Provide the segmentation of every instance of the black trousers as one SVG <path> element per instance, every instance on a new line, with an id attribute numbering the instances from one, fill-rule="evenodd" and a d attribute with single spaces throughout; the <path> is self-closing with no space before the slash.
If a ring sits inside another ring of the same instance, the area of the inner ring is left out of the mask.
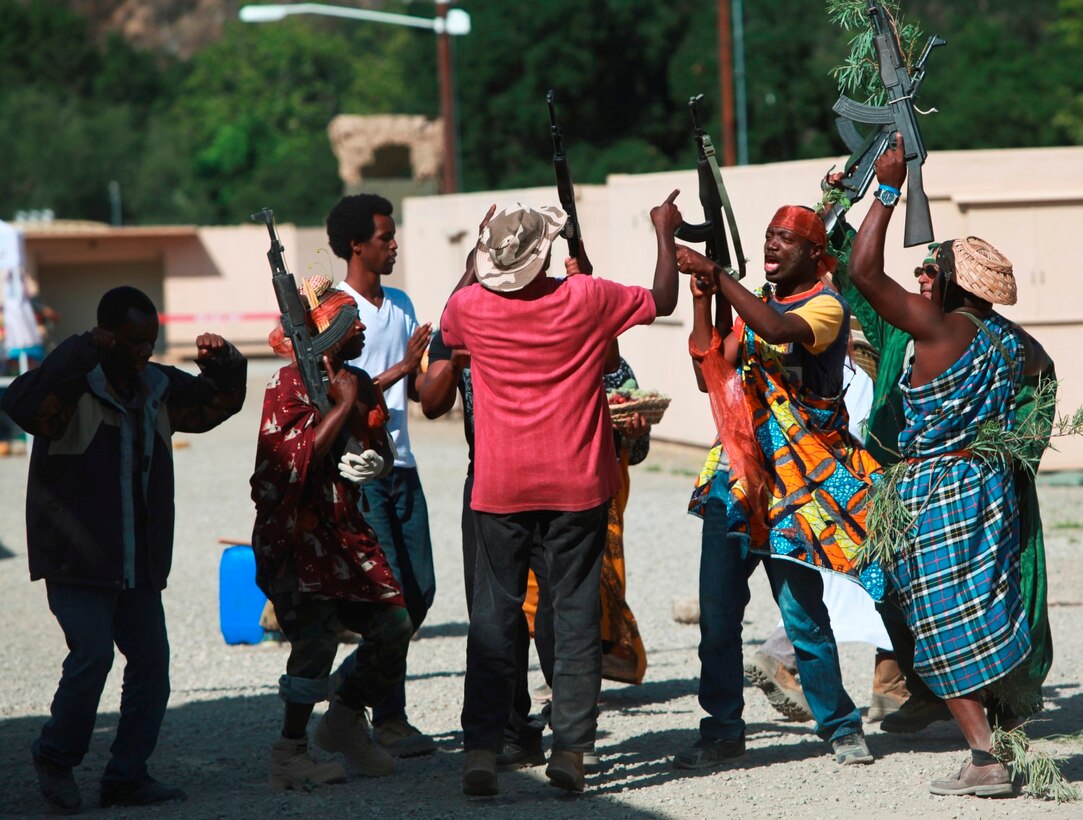
<path id="1" fill-rule="evenodd" d="M 518 667 L 526 665 L 516 658 L 531 553 L 540 544 L 554 610 L 555 652 L 552 707 L 553 749 L 588 752 L 595 742 L 601 667 L 599 583 L 608 520 L 606 503 L 587 510 L 574 512 L 541 510 L 509 514 L 473 513 L 477 541 L 462 723 L 466 750 L 485 749 L 498 753 L 503 749 L 505 726 L 512 711 Z"/>
<path id="2" fill-rule="evenodd" d="M 515 648 L 516 667 L 512 710 L 505 728 L 505 742 L 526 748 L 539 743 L 545 724 L 530 718 L 531 701 L 528 678 L 530 635 L 527 619 L 523 613 L 517 632 Z M 473 512 L 470 506 L 472 495 L 473 473 L 469 471 L 464 483 L 461 519 L 464 579 L 468 617 L 472 613 L 475 566 L 477 554 L 477 538 Z M 551 684 L 552 667 L 551 606 L 549 602 L 547 577 L 540 543 L 536 541 L 530 560 L 530 566 L 534 571 L 540 586 L 539 617 L 543 599 L 548 613 L 539 635 L 537 622 L 535 627 L 536 643 L 547 683 Z M 548 656 L 541 654 L 547 649 Z"/>

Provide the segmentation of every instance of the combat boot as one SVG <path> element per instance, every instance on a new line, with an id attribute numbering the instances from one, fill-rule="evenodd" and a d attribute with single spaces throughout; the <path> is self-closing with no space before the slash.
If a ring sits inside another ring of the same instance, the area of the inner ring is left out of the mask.
<path id="1" fill-rule="evenodd" d="M 333 762 L 316 762 L 308 754 L 307 739 L 280 738 L 271 747 L 270 785 L 272 790 L 281 791 L 293 789 L 309 791 L 318 786 L 345 782 L 347 778 L 345 770 L 340 764 Z"/>
<path id="2" fill-rule="evenodd" d="M 872 697 L 866 719 L 870 722 L 878 722 L 898 711 L 910 696 L 903 674 L 893 654 L 877 652 L 875 660 Z"/>
<path id="3" fill-rule="evenodd" d="M 365 777 L 378 777 L 392 774 L 395 769 L 394 760 L 390 754 L 375 743 L 370 735 L 369 722 L 364 708 L 355 710 L 347 707 L 340 699 L 332 700 L 327 711 L 318 724 L 315 735 L 316 744 L 325 751 L 342 753 Z"/>

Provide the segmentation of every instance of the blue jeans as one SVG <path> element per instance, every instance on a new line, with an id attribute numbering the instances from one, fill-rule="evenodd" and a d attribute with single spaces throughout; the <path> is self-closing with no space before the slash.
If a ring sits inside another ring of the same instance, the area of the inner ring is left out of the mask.
<path id="1" fill-rule="evenodd" d="M 169 697 L 169 648 L 160 591 L 147 586 L 123 590 L 46 582 L 49 606 L 64 632 L 69 652 L 63 663 L 62 676 L 51 706 L 51 716 L 32 746 L 34 756 L 65 767 L 79 766 L 88 750 L 101 694 L 113 662 L 115 645 L 126 658 L 118 726 L 102 782 L 121 783 L 135 782 L 147 776 L 146 762 L 155 748 Z"/>
<path id="2" fill-rule="evenodd" d="M 395 467 L 386 477 L 362 484 L 364 500 L 369 509 L 362 514 L 376 533 L 391 570 L 402 588 L 408 613 L 415 630 L 420 628 L 434 599 L 436 583 L 426 501 L 417 469 Z M 373 712 L 373 723 L 377 724 L 392 719 L 406 717 L 405 675 L 403 680 Z"/>
<path id="3" fill-rule="evenodd" d="M 823 581 L 818 571 L 785 559 L 768 559 L 750 552 L 747 537 L 729 532 L 725 503 L 712 497 L 704 508 L 700 572 L 700 647 L 701 671 L 699 702 L 708 715 L 701 720 L 700 733 L 704 739 L 734 739 L 744 734 L 743 693 L 742 620 L 750 595 L 748 578 L 762 560 L 788 635 L 795 648 L 798 669 L 804 693 L 817 724 L 816 734 L 828 741 L 861 731 L 860 713 L 843 687 L 837 649 L 823 597 Z"/>
<path id="4" fill-rule="evenodd" d="M 506 724 L 512 711 L 518 665 L 525 661 L 518 650 L 524 645 L 520 628 L 531 556 L 540 540 L 546 565 L 555 616 L 555 655 L 552 708 L 553 750 L 588 751 L 594 747 L 597 725 L 597 700 L 601 682 L 600 601 L 598 591 L 607 527 L 607 504 L 575 512 L 540 510 L 506 514 L 475 513 L 477 549 L 472 608 L 467 647 L 467 663 L 462 720 L 465 750 L 487 749 L 499 754 L 504 745 Z"/>

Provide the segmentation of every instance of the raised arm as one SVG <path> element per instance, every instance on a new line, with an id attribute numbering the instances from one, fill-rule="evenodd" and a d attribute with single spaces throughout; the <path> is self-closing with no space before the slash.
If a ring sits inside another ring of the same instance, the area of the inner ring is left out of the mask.
<path id="1" fill-rule="evenodd" d="M 340 433 L 348 423 L 358 397 L 358 382 L 357 375 L 345 366 L 335 372 L 329 358 L 325 354 L 323 364 L 328 377 L 328 396 L 332 404 L 331 409 L 316 426 L 314 441 L 315 458 L 322 458 L 330 452 Z"/>
<path id="2" fill-rule="evenodd" d="M 442 336 L 439 331 L 433 335 L 429 351 L 429 364 L 425 379 L 420 391 L 420 401 L 424 415 L 431 420 L 445 414 L 453 407 L 459 381 L 464 369 L 469 365 L 469 353 L 463 350 L 452 350 L 444 344 Z"/>
<path id="3" fill-rule="evenodd" d="M 811 344 L 816 340 L 809 324 L 798 315 L 791 313 L 779 314 L 723 271 L 721 267 L 701 253 L 681 245 L 678 249 L 679 269 L 703 280 L 713 278 L 722 297 L 761 338 L 772 344 L 795 342 Z"/>
<path id="4" fill-rule="evenodd" d="M 98 328 L 80 335 L 69 337 L 47 356 L 41 365 L 16 378 L 5 393 L 2 407 L 22 429 L 33 435 L 52 439 L 60 436 L 73 416 L 80 397 L 88 391 L 87 374 L 99 365 L 101 345 L 111 343 L 111 334 Z"/>
<path id="5" fill-rule="evenodd" d="M 693 300 L 693 327 L 690 337 L 690 345 L 692 349 L 703 353 L 707 352 L 714 340 L 713 331 L 717 332 L 723 357 L 732 365 L 737 365 L 738 341 L 732 331 L 732 317 L 729 304 L 721 294 L 718 284 L 718 274 L 712 274 L 703 277 L 697 276 L 689 276 Z M 701 392 L 708 392 L 700 361 L 693 355 L 693 365 L 698 387 Z M 712 322 L 712 299 L 719 314 L 725 316 L 721 319 L 717 315 Z"/>
<path id="6" fill-rule="evenodd" d="M 465 287 L 477 281 L 475 259 L 477 248 L 476 242 L 474 246 L 468 253 L 465 265 L 464 272 L 453 289 L 452 294 Z M 495 213 L 497 204 L 493 203 L 489 208 L 479 225 L 478 233 L 479 237 Z"/>
<path id="7" fill-rule="evenodd" d="M 678 278 L 675 237 L 675 230 L 682 224 L 683 218 L 674 201 L 679 193 L 679 189 L 673 191 L 662 203 L 651 210 L 650 217 L 656 229 L 657 257 L 653 283 L 651 290 L 658 316 L 667 316 L 672 314 L 676 307 L 678 296 Z"/>
<path id="8" fill-rule="evenodd" d="M 892 279 L 885 273 L 884 248 L 887 228 L 894 210 L 877 199 L 872 203 L 855 239 L 849 261 L 848 275 L 853 284 L 878 314 L 892 325 L 911 334 L 917 342 L 934 340 L 940 334 L 943 325 L 941 308 L 918 294 L 910 292 Z M 899 190 L 906 177 L 905 151 L 901 135 L 896 135 L 896 144 L 880 157 L 875 168 L 879 184 Z"/>
<path id="9" fill-rule="evenodd" d="M 217 334 L 205 333 L 196 338 L 197 352 L 196 363 L 202 373 L 195 377 L 171 367 L 167 371 L 172 383 L 167 403 L 169 418 L 173 431 L 199 433 L 208 431 L 238 412 L 243 405 L 246 393 L 247 360 L 232 344 Z"/>
<path id="10" fill-rule="evenodd" d="M 428 347 L 432 332 L 432 323 L 417 326 L 407 343 L 405 356 L 402 360 L 374 378 L 385 391 L 402 378 L 408 378 L 407 394 L 411 400 L 419 401 L 419 387 L 422 380 L 419 371 L 420 363 L 425 351 Z"/>

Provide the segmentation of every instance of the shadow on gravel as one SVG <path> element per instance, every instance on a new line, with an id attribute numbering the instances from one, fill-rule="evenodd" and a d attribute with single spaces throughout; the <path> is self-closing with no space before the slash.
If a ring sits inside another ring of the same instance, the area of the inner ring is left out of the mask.
<path id="1" fill-rule="evenodd" d="M 474 800 L 461 795 L 461 733 L 437 734 L 437 753 L 398 761 L 395 775 L 378 779 L 352 778 L 349 783 L 306 792 L 272 792 L 266 784 L 270 747 L 279 732 L 282 705 L 275 694 L 226 697 L 171 707 L 166 716 L 157 750 L 149 762 L 150 773 L 163 782 L 185 788 L 189 799 L 138 813 L 157 818 L 239 818 L 283 816 L 352 816 L 362 807 L 365 816 L 382 817 L 412 816 L 442 818 L 476 818 L 479 810 L 489 817 L 549 817 L 579 820 L 587 808 L 593 817 L 661 819 L 664 815 L 629 807 L 611 794 L 620 788 L 607 788 L 604 775 L 592 775 L 586 796 L 569 795 L 548 786 L 542 767 L 500 774 L 500 797 Z M 28 750 L 47 716 L 0 719 L 0 817 L 45 816 Z M 114 712 L 99 714 L 89 752 L 74 774 L 84 800 L 83 814 L 118 817 L 116 810 L 98 809 L 98 780 L 107 760 L 119 716 Z M 331 758 L 310 743 L 310 749 L 319 760 Z M 310 739 L 315 729 L 315 718 L 309 727 Z"/>
<path id="2" fill-rule="evenodd" d="M 604 681 L 600 704 L 602 710 L 613 709 L 629 709 L 649 705 L 659 705 L 671 700 L 698 694 L 699 678 L 685 678 L 657 681 L 649 681 L 636 685 L 621 686 L 612 682 Z"/>
<path id="3" fill-rule="evenodd" d="M 597 786 L 591 793 L 613 794 L 649 788 L 683 778 L 717 774 L 720 770 L 736 771 L 778 763 L 804 760 L 823 756 L 829 753 L 828 747 L 808 729 L 794 724 L 764 724 L 752 723 L 745 728 L 749 738 L 783 734 L 805 734 L 808 740 L 801 742 L 750 748 L 743 757 L 713 769 L 697 770 L 679 770 L 672 765 L 672 757 L 679 751 L 693 744 L 698 738 L 698 728 L 695 724 L 686 729 L 649 732 L 622 741 L 619 746 L 611 750 L 600 746 L 604 765 L 603 771 L 595 779 Z"/>
<path id="4" fill-rule="evenodd" d="M 0 560 L 14 557 L 16 554 L 6 547 L 2 541 L 0 541 Z"/>
<path id="5" fill-rule="evenodd" d="M 419 631 L 416 640 L 423 640 L 431 638 L 446 638 L 451 637 L 455 638 L 466 637 L 468 633 L 469 622 L 448 622 L 430 625 L 427 621 Z"/>

